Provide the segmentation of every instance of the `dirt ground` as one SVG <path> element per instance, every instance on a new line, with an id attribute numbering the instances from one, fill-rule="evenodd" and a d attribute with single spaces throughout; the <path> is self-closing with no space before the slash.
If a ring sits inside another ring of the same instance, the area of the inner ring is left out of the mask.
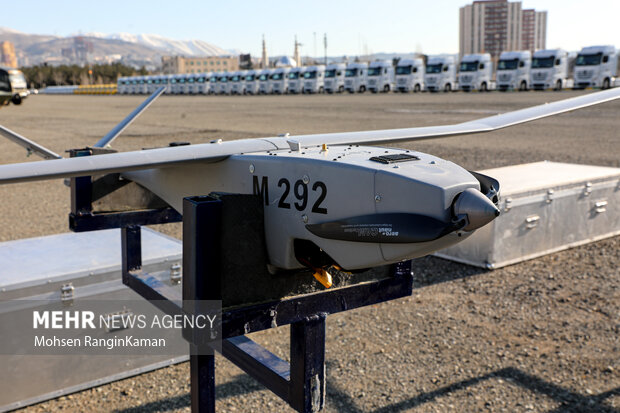
<path id="1" fill-rule="evenodd" d="M 327 320 L 327 412 L 620 412 L 620 236 L 496 270 L 488 271 L 431 257 L 414 260 L 415 289 L 412 297 L 330 316 Z M 174 141 L 205 142 L 216 138 L 231 139 L 273 136 L 283 133 L 298 134 L 396 128 L 461 122 L 590 92 L 483 93 L 235 97 L 161 97 L 112 145 L 121 151 L 166 145 Z M 397 145 L 434 154 L 475 170 L 543 160 L 620 167 L 620 105 L 619 101 L 491 133 Z M 144 99 L 140 97 L 107 96 L 30 96 L 23 104 L 0 109 L 1 124 L 61 154 L 67 149 L 92 145 Z M 185 363 L 34 405 L 22 411 L 35 412 L 52 411 L 189 412 L 189 364 Z M 69 191 L 59 180 L 0 186 L 0 242 L 68 231 Z M 216 356 L 217 411 L 292 411 L 287 405 L 222 357 Z M 288 327 L 257 333 L 251 337 L 285 359 L 288 354 Z M 0 164 L 26 161 L 25 150 L 3 139 L 0 143 Z M 167 225 L 161 230 L 180 238 L 180 225 Z"/>

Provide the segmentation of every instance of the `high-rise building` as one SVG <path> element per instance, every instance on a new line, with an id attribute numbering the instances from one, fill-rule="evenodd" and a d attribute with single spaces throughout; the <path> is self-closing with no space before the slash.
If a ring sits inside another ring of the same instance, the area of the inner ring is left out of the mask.
<path id="1" fill-rule="evenodd" d="M 17 59 L 13 43 L 9 41 L 2 41 L 0 44 L 0 65 L 11 68 L 17 68 Z"/>
<path id="2" fill-rule="evenodd" d="M 475 1 L 471 4 L 460 8 L 459 15 L 459 52 L 460 56 L 473 53 L 490 53 L 495 60 L 502 51 L 521 50 L 534 50 L 545 48 L 546 42 L 546 24 L 547 12 L 537 12 L 532 9 L 522 10 L 522 2 L 510 2 L 506 0 L 487 0 L 483 1 Z"/>

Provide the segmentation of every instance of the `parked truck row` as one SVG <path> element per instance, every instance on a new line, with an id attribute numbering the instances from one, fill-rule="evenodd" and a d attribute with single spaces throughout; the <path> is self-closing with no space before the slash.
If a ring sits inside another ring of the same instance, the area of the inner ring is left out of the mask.
<path id="1" fill-rule="evenodd" d="M 380 60 L 371 62 L 339 63 L 291 68 L 282 68 L 228 72 L 125 77 L 118 79 L 118 94 L 151 94 L 158 86 L 166 86 L 166 94 L 239 94 L 306 94 L 329 93 L 399 92 L 403 93 L 426 91 L 434 92 L 465 91 L 514 90 L 523 91 L 533 89 L 539 90 L 594 87 L 604 89 L 618 85 L 619 59 L 617 50 L 612 46 L 593 46 L 583 48 L 574 61 L 570 61 L 568 52 L 560 49 L 539 50 L 532 54 L 528 51 L 508 51 L 500 54 L 496 69 L 490 54 L 470 54 L 463 57 L 458 64 L 454 56 L 429 56 L 425 63 L 422 59 L 402 59 L 395 65 L 389 60 Z"/>

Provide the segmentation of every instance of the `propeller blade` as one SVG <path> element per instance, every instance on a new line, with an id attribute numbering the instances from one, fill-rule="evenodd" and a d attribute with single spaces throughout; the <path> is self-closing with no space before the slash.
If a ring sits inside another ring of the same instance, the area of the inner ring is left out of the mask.
<path id="1" fill-rule="evenodd" d="M 103 148 L 111 144 L 111 142 L 119 136 L 141 113 L 149 107 L 151 103 L 161 95 L 165 90 L 165 86 L 160 87 L 139 106 L 135 109 L 124 119 L 95 144 L 93 147 L 98 148 Z"/>

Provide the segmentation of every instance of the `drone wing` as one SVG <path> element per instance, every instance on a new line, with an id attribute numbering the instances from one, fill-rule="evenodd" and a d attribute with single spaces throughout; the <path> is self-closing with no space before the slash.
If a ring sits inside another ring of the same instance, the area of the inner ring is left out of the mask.
<path id="1" fill-rule="evenodd" d="M 183 146 L 65 159 L 4 165 L 0 166 L 0 184 L 69 177 L 163 167 L 176 164 L 195 162 L 213 162 L 235 154 L 244 154 L 274 150 L 302 148 L 324 144 L 330 145 L 347 144 L 374 144 L 444 137 L 492 131 L 554 115 L 606 102 L 620 98 L 620 88 L 616 88 L 507 113 L 458 124 L 426 127 L 294 136 L 239 140 L 220 143 Z"/>

